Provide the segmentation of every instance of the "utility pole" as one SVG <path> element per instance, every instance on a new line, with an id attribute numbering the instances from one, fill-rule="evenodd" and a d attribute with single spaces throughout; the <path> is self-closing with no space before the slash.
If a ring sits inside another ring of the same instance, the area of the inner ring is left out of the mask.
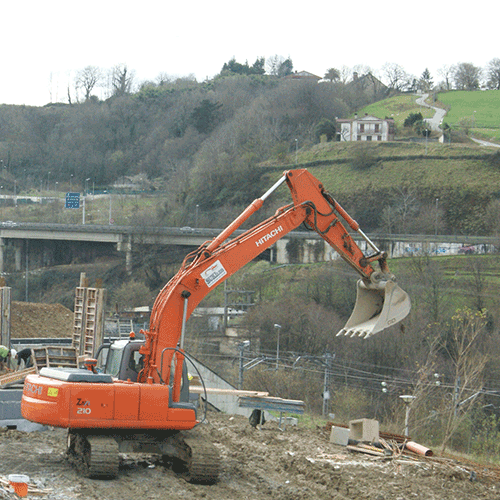
<path id="1" fill-rule="evenodd" d="M 279 364 L 280 344 L 280 331 L 282 327 L 278 324 L 274 324 L 274 327 L 277 331 L 277 345 L 276 364 L 276 372 L 278 369 Z"/>
<path id="2" fill-rule="evenodd" d="M 243 385 L 244 363 L 243 365 L 244 359 L 243 354 L 245 349 L 250 346 L 250 342 L 251 341 L 247 340 L 238 344 L 239 354 L 239 370 L 238 389 L 241 390 Z"/>

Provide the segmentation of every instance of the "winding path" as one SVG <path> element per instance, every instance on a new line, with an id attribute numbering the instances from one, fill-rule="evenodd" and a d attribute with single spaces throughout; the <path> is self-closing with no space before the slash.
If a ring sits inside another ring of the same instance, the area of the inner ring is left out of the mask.
<path id="1" fill-rule="evenodd" d="M 422 94 L 416 101 L 417 104 L 425 107 L 433 109 L 435 112 L 433 117 L 424 119 L 429 125 L 432 130 L 437 131 L 441 131 L 440 126 L 446 113 L 446 110 L 436 107 L 429 105 L 426 101 L 429 95 L 428 93 L 426 94 Z"/>
<path id="2" fill-rule="evenodd" d="M 436 107 L 429 105 L 426 100 L 430 94 L 422 94 L 416 101 L 417 104 L 425 107 L 433 109 L 435 112 L 433 117 L 424 119 L 429 125 L 432 130 L 437 131 L 441 131 L 440 127 L 446 114 L 446 110 Z M 480 145 L 488 147 L 493 147 L 500 148 L 500 144 L 498 144 L 483 140 L 470 137 L 471 140 Z"/>

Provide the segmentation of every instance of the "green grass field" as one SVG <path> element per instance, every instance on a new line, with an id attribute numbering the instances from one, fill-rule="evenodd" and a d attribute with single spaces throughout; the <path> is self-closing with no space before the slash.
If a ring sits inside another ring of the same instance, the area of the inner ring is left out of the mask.
<path id="1" fill-rule="evenodd" d="M 366 113 L 381 118 L 389 117 L 394 119 L 397 127 L 403 127 L 404 120 L 407 118 L 410 113 L 416 113 L 420 112 L 424 118 L 433 117 L 434 111 L 428 108 L 416 104 L 416 99 L 419 97 L 413 94 L 409 95 L 405 95 L 396 96 L 371 104 L 359 111 L 360 115 Z"/>
<path id="2" fill-rule="evenodd" d="M 477 129 L 481 128 L 488 129 L 500 129 L 500 91 L 496 90 L 489 90 L 487 91 L 455 91 L 438 94 L 438 100 L 446 106 L 449 110 L 444 120 L 448 124 L 452 125 L 456 124 L 462 120 L 470 120 L 473 129 Z"/>

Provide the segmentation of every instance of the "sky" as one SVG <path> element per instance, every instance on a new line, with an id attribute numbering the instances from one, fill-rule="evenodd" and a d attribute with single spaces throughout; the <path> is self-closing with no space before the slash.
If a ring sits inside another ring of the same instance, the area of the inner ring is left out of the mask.
<path id="1" fill-rule="evenodd" d="M 295 70 L 323 76 L 329 68 L 367 66 L 383 81 L 383 65 L 397 63 L 407 72 L 418 77 L 428 67 L 435 83 L 442 79 L 437 72 L 444 66 L 467 61 L 483 68 L 494 58 L 500 58 L 497 32 L 498 0 L 484 0 L 475 6 L 456 1 L 406 2 L 391 0 L 376 2 L 372 0 L 295 2 L 276 0 L 241 2 L 223 0 L 199 1 L 145 0 L 130 2 L 111 0 L 72 2 L 57 0 L 16 0 L 2 5 L 0 32 L 2 39 L 0 58 L 0 104 L 21 104 L 41 106 L 50 102 L 67 102 L 68 85 L 73 91 L 76 73 L 89 65 L 107 72 L 117 65 L 125 64 L 134 74 L 135 83 L 156 79 L 162 73 L 176 78 L 194 75 L 198 82 L 215 76 L 231 58 L 251 65 L 259 57 L 271 58 L 276 55 L 291 59 Z"/>

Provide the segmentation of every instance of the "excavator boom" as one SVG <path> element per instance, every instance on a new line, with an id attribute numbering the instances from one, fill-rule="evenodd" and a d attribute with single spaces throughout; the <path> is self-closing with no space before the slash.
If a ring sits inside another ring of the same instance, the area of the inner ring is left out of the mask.
<path id="1" fill-rule="evenodd" d="M 302 224 L 315 231 L 337 251 L 360 275 L 357 300 L 353 313 L 341 333 L 348 335 L 370 336 L 396 323 L 405 317 L 411 308 L 408 296 L 397 284 L 386 263 L 386 254 L 382 252 L 359 230 L 359 226 L 331 196 L 317 179 L 305 169 L 284 171 L 283 177 L 260 198 L 256 200 L 215 239 L 203 245 L 187 257 L 178 273 L 159 294 L 153 307 L 149 332 L 145 332 L 148 339 L 144 352 L 147 358 L 145 365 L 150 367 L 143 374 L 145 380 L 149 378 L 156 382 L 169 379 L 175 346 L 183 346 L 183 335 L 185 322 L 195 308 L 210 291 L 288 233 Z M 273 216 L 231 240 L 233 233 L 263 205 L 264 200 L 284 182 L 288 184 L 294 204 L 279 208 Z M 364 254 L 341 222 L 339 214 L 353 230 L 358 232 L 375 252 L 369 258 Z M 372 265 L 376 261 L 380 269 L 376 271 Z"/>

